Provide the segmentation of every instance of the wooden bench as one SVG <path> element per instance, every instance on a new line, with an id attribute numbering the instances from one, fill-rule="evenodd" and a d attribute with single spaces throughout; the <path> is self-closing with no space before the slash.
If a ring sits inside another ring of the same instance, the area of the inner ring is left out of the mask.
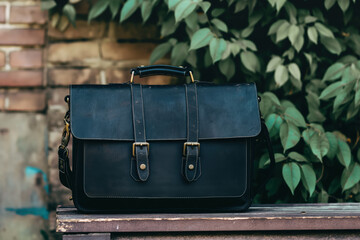
<path id="1" fill-rule="evenodd" d="M 63 234 L 63 239 L 70 240 L 88 239 L 92 240 L 129 239 L 215 239 L 263 239 L 267 240 L 274 239 L 331 239 L 335 238 L 348 239 L 360 239 L 360 203 L 337 203 L 335 204 L 297 204 L 275 205 L 255 205 L 246 212 L 240 213 L 162 214 L 86 214 L 78 213 L 75 208 L 59 206 L 57 210 L 57 232 Z"/>

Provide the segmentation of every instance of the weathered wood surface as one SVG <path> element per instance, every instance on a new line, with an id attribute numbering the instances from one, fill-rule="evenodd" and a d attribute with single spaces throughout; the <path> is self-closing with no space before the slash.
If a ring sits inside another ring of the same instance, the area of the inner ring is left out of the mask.
<path id="1" fill-rule="evenodd" d="M 239 213 L 212 213 L 190 214 L 177 214 L 173 213 L 169 214 L 85 214 L 77 212 L 75 208 L 65 207 L 60 206 L 57 210 L 57 232 L 64 233 L 118 233 L 125 232 L 130 233 L 153 232 L 217 232 L 240 231 L 264 231 L 317 230 L 360 230 L 360 203 L 338 203 L 336 204 L 298 204 L 276 205 L 260 205 L 251 207 L 247 212 Z"/>

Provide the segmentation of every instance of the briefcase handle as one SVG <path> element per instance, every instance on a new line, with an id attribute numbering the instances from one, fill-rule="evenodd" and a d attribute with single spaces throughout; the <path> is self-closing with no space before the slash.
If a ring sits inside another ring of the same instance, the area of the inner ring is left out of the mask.
<path id="1" fill-rule="evenodd" d="M 140 66 L 136 68 L 131 69 L 131 78 L 130 83 L 133 83 L 134 76 L 138 75 L 140 78 L 145 77 L 157 75 L 165 75 L 179 77 L 190 76 L 192 82 L 194 82 L 194 80 L 192 72 L 190 68 L 188 67 L 184 67 L 180 66 L 180 67 L 168 65 L 150 65 L 148 66 Z"/>

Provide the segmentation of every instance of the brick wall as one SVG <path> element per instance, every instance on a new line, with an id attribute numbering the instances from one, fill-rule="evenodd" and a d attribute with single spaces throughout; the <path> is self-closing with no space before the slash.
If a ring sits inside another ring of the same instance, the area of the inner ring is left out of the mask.
<path id="1" fill-rule="evenodd" d="M 36 133 L 37 139 L 28 138 L 15 152 L 19 151 L 23 148 L 29 149 L 33 141 L 45 143 L 40 157 L 29 162 L 21 158 L 19 161 L 38 167 L 43 175 L 43 184 L 48 184 L 48 192 L 40 196 L 50 214 L 49 229 L 45 222 L 41 229 L 34 230 L 37 234 L 32 239 L 40 239 L 42 235 L 47 234 L 51 237 L 47 231 L 55 231 L 55 209 L 58 204 L 73 204 L 69 201 L 70 191 L 60 185 L 58 177 L 57 162 L 57 148 L 60 140 L 66 106 L 63 100 L 68 93 L 68 84 L 102 84 L 127 82 L 130 78 L 130 68 L 141 65 L 147 65 L 150 54 L 160 40 L 158 30 L 155 25 L 147 25 L 131 22 L 121 25 L 113 22 L 98 22 L 94 21 L 88 24 L 86 19 L 89 6 L 83 1 L 76 5 L 77 15 L 76 28 L 70 25 L 63 32 L 57 29 L 52 19 L 48 20 L 47 14 L 40 9 L 40 1 L 34 0 L 0 1 L 0 141 L 6 137 L 2 133 L 9 129 L 14 138 L 20 137 L 16 125 L 20 123 L 19 118 L 24 120 L 25 127 L 30 131 L 35 129 L 31 124 L 27 124 L 33 117 L 42 119 L 38 124 L 45 125 L 41 133 Z M 145 84 L 161 84 L 168 83 L 172 80 L 167 77 L 154 77 L 140 80 Z M 4 158 L 0 158 L 1 163 L 8 165 L 17 157 L 13 153 Z M 9 239 L 15 236 L 21 239 L 21 231 L 10 234 L 11 227 L 5 228 Z M 0 224 L 6 217 L 1 217 L 1 211 L 6 211 L 0 195 Z M 21 178 L 14 178 L 14 186 L 23 184 Z M 9 151 L 0 144 L 0 156 Z M 15 166 L 21 172 L 25 164 Z M 157 63 L 168 63 L 168 59 L 162 59 Z M 24 231 L 29 228 L 29 224 L 23 224 Z M 8 124 L 1 123 L 5 118 Z M 40 231 L 47 227 L 45 233 Z M 0 174 L 0 182 L 4 180 Z M 17 120 L 11 124 L 13 118 Z M 39 182 L 34 181 L 34 186 Z"/>

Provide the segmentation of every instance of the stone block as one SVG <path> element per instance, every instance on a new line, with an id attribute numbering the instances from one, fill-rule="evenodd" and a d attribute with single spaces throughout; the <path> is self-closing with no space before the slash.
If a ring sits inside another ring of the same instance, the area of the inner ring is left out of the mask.
<path id="1" fill-rule="evenodd" d="M 16 24 L 20 23 L 29 24 L 35 24 L 33 23 L 40 24 L 45 24 L 47 20 L 47 11 L 43 11 L 41 8 L 40 4 L 36 5 L 22 6 L 11 6 L 10 11 L 10 23 Z"/>
<path id="2" fill-rule="evenodd" d="M 46 120 L 44 114 L 28 113 L 2 113 L 0 115 L 0 162 L 1 166 L 7 166 L 0 168 L 0 174 L 1 178 L 0 185 L 1 192 L 0 197 L 0 213 L 1 239 L 44 239 L 44 234 L 48 236 L 48 219 L 47 200 L 49 191 L 48 178 L 48 167 L 46 159 L 47 138 Z"/>
<path id="3" fill-rule="evenodd" d="M 118 61 L 127 60 L 139 60 L 144 59 L 148 60 L 153 50 L 156 46 L 156 44 L 152 43 L 121 43 L 110 41 L 105 41 L 101 43 L 102 58 L 108 60 L 114 60 Z"/>
<path id="4" fill-rule="evenodd" d="M 50 45 L 48 51 L 48 61 L 54 63 L 75 63 L 84 61 L 86 59 L 92 59 L 100 57 L 98 43 L 94 42 L 80 41 L 82 42 L 60 43 L 55 43 Z"/>
<path id="5" fill-rule="evenodd" d="M 0 67 L 4 67 L 6 63 L 6 56 L 5 52 L 1 51 L 0 52 Z"/>
<path id="6" fill-rule="evenodd" d="M 27 49 L 29 50 L 14 51 L 10 53 L 10 64 L 12 68 L 41 68 L 43 65 L 43 61 L 42 50 L 34 49 Z"/>
<path id="7" fill-rule="evenodd" d="M 45 40 L 45 33 L 44 29 L 0 29 L 0 45 L 22 45 L 26 46 L 33 45 L 43 45 Z"/>
<path id="8" fill-rule="evenodd" d="M 106 25 L 105 22 L 99 22 L 91 21 L 93 22 L 89 23 L 86 21 L 82 20 L 78 20 L 77 22 L 76 20 L 76 27 L 73 27 L 71 24 L 65 31 L 61 31 L 49 25 L 48 34 L 49 37 L 53 39 L 79 40 L 80 39 L 92 39 L 104 37 Z"/>
<path id="9" fill-rule="evenodd" d="M 41 70 L 37 71 L 31 70 L 20 70 L 18 71 L 1 71 L 0 74 L 0 87 L 31 87 L 42 86 L 43 84 L 43 73 Z"/>
<path id="10" fill-rule="evenodd" d="M 6 6 L 0 6 L 0 23 L 5 23 L 6 20 L 5 16 Z"/>
<path id="11" fill-rule="evenodd" d="M 54 86 L 68 86 L 71 84 L 94 84 L 98 82 L 99 82 L 99 71 L 95 69 L 91 69 L 87 68 L 88 69 L 49 69 L 48 72 L 48 81 L 49 85 Z"/>
<path id="12" fill-rule="evenodd" d="M 7 92 L 0 93 L 1 98 L 0 99 L 0 110 L 13 111 L 41 111 L 45 110 L 46 104 L 46 95 L 44 90 L 37 89 L 39 90 L 15 90 Z"/>

